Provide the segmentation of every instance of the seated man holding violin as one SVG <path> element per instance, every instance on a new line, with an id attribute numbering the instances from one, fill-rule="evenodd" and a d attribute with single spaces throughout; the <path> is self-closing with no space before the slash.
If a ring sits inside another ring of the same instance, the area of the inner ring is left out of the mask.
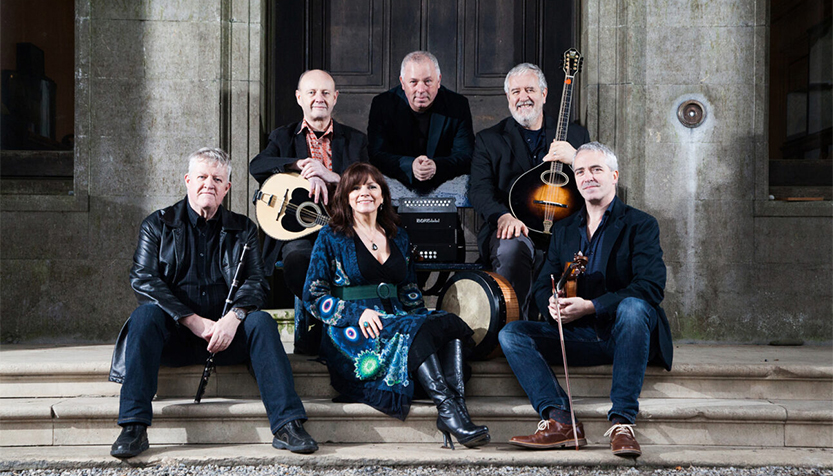
<path id="1" fill-rule="evenodd" d="M 563 336 L 559 336 L 560 328 L 551 322 L 514 321 L 506 325 L 499 335 L 500 344 L 516 376 L 542 419 L 534 435 L 513 437 L 509 443 L 526 448 L 546 449 L 586 445 L 583 428 L 571 414 L 568 373 L 566 394 L 549 365 L 563 362 L 561 344 L 566 341 L 564 353 L 569 364 L 575 366 L 614 365 L 610 397 L 612 405 L 607 418 L 613 423 L 607 433 L 613 453 L 619 456 L 636 457 L 642 454 L 633 429 L 639 408 L 638 400 L 648 362 L 658 364 L 670 371 L 673 353 L 670 329 L 666 316 L 660 305 L 664 295 L 666 268 L 662 257 L 657 220 L 651 215 L 626 205 L 615 196 L 619 175 L 617 158 L 609 148 L 594 141 L 578 148 L 573 165 L 577 185 L 585 207 L 575 214 L 555 224 L 545 264 L 533 287 L 535 302 L 542 313 L 563 323 Z M 554 295 L 555 285 L 563 271 L 576 275 L 575 295 Z M 585 257 L 587 263 L 573 271 L 568 262 Z"/>

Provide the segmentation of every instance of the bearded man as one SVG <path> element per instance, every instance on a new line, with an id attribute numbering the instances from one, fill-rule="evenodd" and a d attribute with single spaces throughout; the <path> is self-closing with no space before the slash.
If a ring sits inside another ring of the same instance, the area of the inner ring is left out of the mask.
<path id="1" fill-rule="evenodd" d="M 505 78 L 504 87 L 511 115 L 495 125 L 478 133 L 476 137 L 471 169 L 469 198 L 475 209 L 483 218 L 485 223 L 478 235 L 478 244 L 482 259 L 491 265 L 493 270 L 508 280 L 513 287 L 521 306 L 521 318 L 525 320 L 538 320 L 538 308 L 532 303 L 531 286 L 543 261 L 546 244 L 536 244 L 529 236 L 529 228 L 510 213 L 509 192 L 518 177 L 543 162 L 559 161 L 571 166 L 577 147 L 590 141 L 588 130 L 574 123 L 568 128 L 567 141 L 555 141 L 557 118 L 542 113 L 548 92 L 546 78 L 538 66 L 524 62 L 511 69 Z M 564 169 L 570 180 L 575 180 L 569 166 Z"/>

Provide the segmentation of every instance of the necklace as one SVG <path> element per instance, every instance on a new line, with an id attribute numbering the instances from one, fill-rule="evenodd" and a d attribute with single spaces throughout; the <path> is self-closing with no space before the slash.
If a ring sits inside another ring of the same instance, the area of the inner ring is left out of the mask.
<path id="1" fill-rule="evenodd" d="M 376 245 L 374 240 L 366 234 L 362 233 L 362 232 L 358 227 L 354 225 L 354 229 L 361 234 L 365 234 L 364 235 L 371 243 L 371 247 L 373 251 L 377 251 L 378 250 L 378 246 Z"/>

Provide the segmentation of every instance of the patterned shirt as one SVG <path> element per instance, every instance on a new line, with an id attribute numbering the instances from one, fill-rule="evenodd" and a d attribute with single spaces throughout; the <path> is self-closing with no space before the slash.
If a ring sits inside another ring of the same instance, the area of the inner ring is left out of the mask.
<path id="1" fill-rule="evenodd" d="M 309 157 L 313 158 L 323 163 L 328 169 L 332 171 L 332 156 L 331 141 L 333 134 L 333 121 L 331 120 L 326 130 L 319 137 L 314 130 L 304 118 L 301 128 L 298 133 L 305 133 L 309 153 Z"/>

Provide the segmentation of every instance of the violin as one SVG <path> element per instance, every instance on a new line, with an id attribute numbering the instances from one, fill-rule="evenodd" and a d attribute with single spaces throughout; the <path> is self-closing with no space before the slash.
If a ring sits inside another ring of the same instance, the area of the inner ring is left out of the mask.
<path id="1" fill-rule="evenodd" d="M 577 278 L 585 272 L 588 259 L 580 251 L 574 255 L 574 260 L 566 263 L 564 271 L 557 285 L 552 274 L 551 279 L 553 287 L 553 295 L 558 299 L 558 293 L 563 290 L 565 293 L 565 297 L 576 297 L 577 287 Z M 565 379 L 571 419 L 576 450 L 579 450 L 580 446 L 576 426 L 575 416 L 570 384 L 565 343 L 560 310 L 560 306 L 556 305 L 557 315 L 555 320 L 558 327 L 565 375 Z"/>
<path id="2" fill-rule="evenodd" d="M 580 251 L 574 255 L 574 260 L 566 263 L 564 270 L 557 284 L 555 283 L 553 275 L 551 278 L 553 281 L 553 294 L 557 296 L 560 291 L 564 290 L 564 297 L 577 297 L 577 278 L 586 271 L 586 266 L 588 262 L 588 258 Z"/>

